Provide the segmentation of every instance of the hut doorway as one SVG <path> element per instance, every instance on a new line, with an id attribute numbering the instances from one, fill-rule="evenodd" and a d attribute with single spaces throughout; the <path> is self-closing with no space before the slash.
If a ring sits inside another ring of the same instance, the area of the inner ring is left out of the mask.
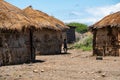
<path id="1" fill-rule="evenodd" d="M 33 45 L 33 29 L 31 29 L 29 30 L 30 40 L 30 48 L 31 60 L 30 58 L 31 62 L 33 62 L 35 61 L 35 49 Z"/>

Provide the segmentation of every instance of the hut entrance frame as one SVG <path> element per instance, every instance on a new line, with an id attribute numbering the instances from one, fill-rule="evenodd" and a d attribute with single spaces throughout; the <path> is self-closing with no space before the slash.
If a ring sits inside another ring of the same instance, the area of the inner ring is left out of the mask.
<path id="1" fill-rule="evenodd" d="M 35 61 L 35 49 L 33 43 L 33 29 L 31 27 L 29 30 L 30 42 L 30 48 L 31 60 L 30 58 L 31 62 L 33 62 Z"/>

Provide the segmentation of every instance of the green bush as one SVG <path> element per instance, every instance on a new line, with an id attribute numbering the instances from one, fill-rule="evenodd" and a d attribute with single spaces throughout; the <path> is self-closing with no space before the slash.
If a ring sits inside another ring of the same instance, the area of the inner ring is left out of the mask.
<path id="1" fill-rule="evenodd" d="M 84 51 L 91 51 L 92 49 L 92 47 L 91 46 L 85 47 L 87 46 L 83 46 L 80 48 Z"/>
<path id="2" fill-rule="evenodd" d="M 76 28 L 76 30 L 77 32 L 82 34 L 88 31 L 88 29 L 87 25 L 80 23 L 73 22 L 66 25 L 71 26 L 75 26 Z"/>
<path id="3" fill-rule="evenodd" d="M 74 44 L 74 48 L 78 49 L 82 49 L 84 51 L 88 51 L 92 50 L 92 36 L 88 36 L 90 37 L 87 37 L 84 41 L 80 43 L 76 43 Z"/>

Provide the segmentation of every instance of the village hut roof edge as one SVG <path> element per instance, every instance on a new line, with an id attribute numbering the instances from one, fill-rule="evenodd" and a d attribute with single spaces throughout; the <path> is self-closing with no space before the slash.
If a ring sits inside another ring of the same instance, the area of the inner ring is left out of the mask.
<path id="1" fill-rule="evenodd" d="M 89 29 L 96 29 L 106 27 L 120 27 L 120 11 L 119 11 L 115 13 L 113 13 L 111 14 L 106 16 L 102 19 L 96 23 L 90 26 Z"/>

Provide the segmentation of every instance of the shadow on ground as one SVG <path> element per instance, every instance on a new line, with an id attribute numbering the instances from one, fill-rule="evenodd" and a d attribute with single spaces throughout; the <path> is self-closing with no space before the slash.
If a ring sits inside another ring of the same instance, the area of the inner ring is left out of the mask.
<path id="1" fill-rule="evenodd" d="M 46 61 L 43 60 L 34 60 L 36 61 L 32 63 L 42 63 Z"/>
<path id="2" fill-rule="evenodd" d="M 72 53 L 60 53 L 58 54 L 53 53 L 49 54 L 41 54 L 36 56 L 42 56 L 45 55 L 43 56 L 47 55 L 45 56 L 54 55 L 70 55 Z"/>
<path id="3" fill-rule="evenodd" d="M 42 63 L 46 61 L 43 60 L 36 60 L 32 62 L 21 63 L 15 64 L 8 64 L 0 66 L 0 67 L 5 66 L 11 66 L 22 65 L 26 64 L 27 65 L 37 63 Z"/>

